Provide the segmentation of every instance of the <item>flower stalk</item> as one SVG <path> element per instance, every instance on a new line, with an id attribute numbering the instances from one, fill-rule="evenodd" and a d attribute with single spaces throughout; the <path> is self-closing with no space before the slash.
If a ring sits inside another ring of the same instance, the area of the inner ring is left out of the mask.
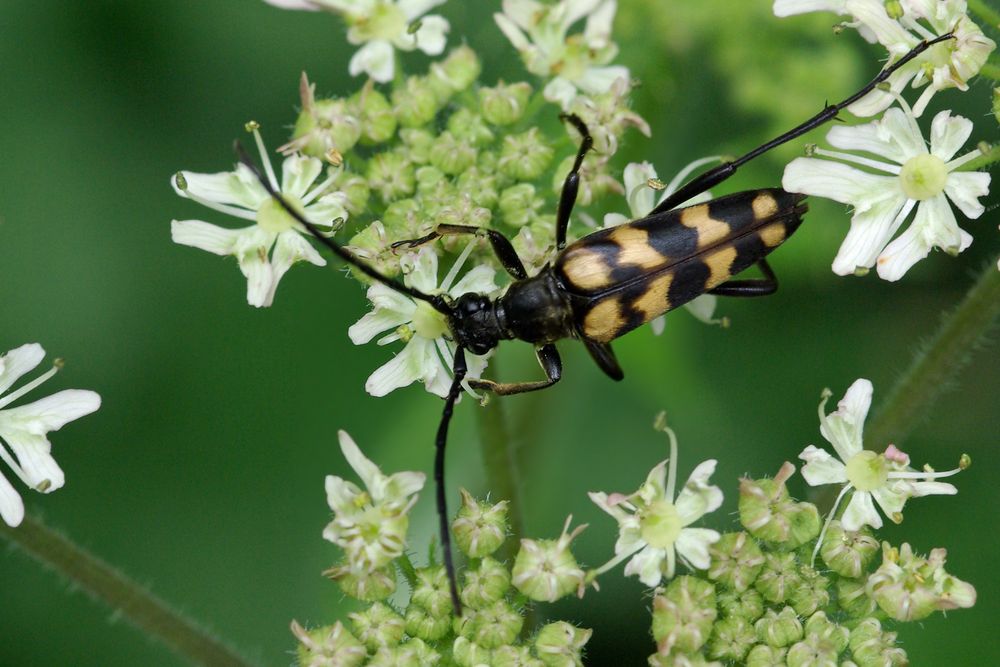
<path id="1" fill-rule="evenodd" d="M 132 579 L 76 544 L 66 536 L 48 527 L 36 517 L 27 514 L 19 527 L 13 529 L 0 521 L 0 535 L 40 563 L 60 574 L 95 599 L 105 603 L 147 637 L 160 642 L 193 664 L 215 667 L 248 667 L 256 664 L 241 656 L 192 620 L 186 617 Z"/>
<path id="2" fill-rule="evenodd" d="M 476 410 L 481 455 L 487 480 L 487 486 L 495 497 L 509 500 L 508 509 L 508 518 L 512 539 L 506 541 L 500 551 L 501 560 L 511 560 L 524 533 L 524 521 L 520 496 L 520 480 L 515 442 L 510 431 L 503 400 L 488 400 L 485 405 Z M 494 370 L 497 363 L 493 360 Z"/>

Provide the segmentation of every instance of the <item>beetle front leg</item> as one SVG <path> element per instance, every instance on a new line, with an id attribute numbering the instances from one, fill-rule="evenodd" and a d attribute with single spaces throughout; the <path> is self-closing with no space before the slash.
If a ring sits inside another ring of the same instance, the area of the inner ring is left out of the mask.
<path id="1" fill-rule="evenodd" d="M 498 395 L 509 395 L 529 392 L 544 389 L 558 382 L 561 377 L 562 369 L 562 364 L 560 356 L 554 344 L 546 344 L 536 349 L 536 355 L 546 375 L 546 379 L 539 381 L 508 383 L 500 383 L 489 380 L 475 379 L 468 380 L 469 385 L 475 389 L 486 390 Z"/>
<path id="2" fill-rule="evenodd" d="M 486 228 L 472 226 L 445 224 L 439 224 L 435 230 L 422 237 L 415 239 L 399 241 L 392 244 L 393 249 L 404 246 L 408 248 L 413 248 L 445 236 L 468 234 L 488 238 L 495 254 L 500 263 L 511 276 L 518 280 L 527 279 L 527 272 L 522 262 L 508 239 L 499 232 Z"/>
<path id="3" fill-rule="evenodd" d="M 581 119 L 574 114 L 562 114 L 560 118 L 573 124 L 583 137 L 572 168 L 564 181 L 557 212 L 556 231 L 556 250 L 562 250 L 566 245 L 567 232 L 571 214 L 576 201 L 580 182 L 580 171 L 584 158 L 593 145 L 593 139 L 588 129 Z"/>

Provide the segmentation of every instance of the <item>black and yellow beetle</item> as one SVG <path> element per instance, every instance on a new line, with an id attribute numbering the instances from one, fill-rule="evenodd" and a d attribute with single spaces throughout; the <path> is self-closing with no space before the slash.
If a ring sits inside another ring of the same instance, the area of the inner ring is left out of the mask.
<path id="1" fill-rule="evenodd" d="M 797 229 L 805 212 L 804 196 L 777 189 L 763 189 L 734 194 L 682 209 L 674 208 L 725 180 L 746 162 L 835 118 L 839 112 L 883 83 L 891 74 L 932 45 L 953 37 L 948 34 L 919 44 L 851 97 L 825 108 L 809 120 L 744 155 L 701 174 L 659 203 L 648 216 L 616 227 L 596 231 L 567 246 L 566 233 L 579 186 L 581 165 L 593 141 L 583 122 L 575 116 L 565 116 L 583 138 L 573 166 L 564 183 L 556 216 L 556 257 L 534 276 L 529 276 L 508 239 L 492 229 L 443 224 L 422 238 L 398 242 L 395 246 L 414 247 L 446 235 L 472 234 L 486 237 L 513 280 L 503 294 L 496 298 L 470 293 L 453 300 L 447 296 L 426 294 L 384 275 L 323 234 L 280 197 L 238 144 L 239 159 L 256 173 L 263 187 L 323 245 L 367 276 L 413 298 L 424 301 L 446 316 L 456 347 L 453 378 L 436 438 L 435 479 L 441 542 L 456 613 L 461 613 L 450 547 L 444 480 L 444 454 L 450 420 L 467 371 L 465 350 L 482 355 L 498 346 L 499 341 L 517 339 L 534 344 L 546 378 L 538 381 L 502 383 L 481 379 L 469 379 L 470 386 L 498 394 L 513 394 L 543 389 L 559 381 L 563 369 L 554 342 L 568 337 L 582 341 L 600 368 L 616 381 L 624 377 L 609 342 L 704 293 L 732 296 L 761 296 L 775 292 L 777 281 L 765 258 Z M 744 280 L 729 279 L 756 263 L 764 278 Z"/>

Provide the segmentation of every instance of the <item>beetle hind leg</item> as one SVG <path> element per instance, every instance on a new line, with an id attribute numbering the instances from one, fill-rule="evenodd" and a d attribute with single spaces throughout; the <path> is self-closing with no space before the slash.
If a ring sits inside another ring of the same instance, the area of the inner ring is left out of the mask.
<path id="1" fill-rule="evenodd" d="M 765 259 L 761 259 L 757 264 L 764 276 L 760 279 L 730 280 L 708 291 L 708 293 L 720 296 L 745 297 L 754 297 L 765 296 L 775 293 L 778 287 L 778 282 L 775 274 Z"/>
<path id="2" fill-rule="evenodd" d="M 498 395 L 509 395 L 530 392 L 544 389 L 558 382 L 561 377 L 562 369 L 562 364 L 560 356 L 554 344 L 546 344 L 536 349 L 536 355 L 546 375 L 546 380 L 510 383 L 501 383 L 490 380 L 474 379 L 468 380 L 469 385 L 475 389 L 486 390 Z"/>

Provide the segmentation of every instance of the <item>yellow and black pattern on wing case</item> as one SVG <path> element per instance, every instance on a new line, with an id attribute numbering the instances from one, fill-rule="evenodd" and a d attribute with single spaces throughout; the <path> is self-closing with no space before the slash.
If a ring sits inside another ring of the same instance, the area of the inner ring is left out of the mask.
<path id="1" fill-rule="evenodd" d="M 802 195 L 791 194 L 779 189 L 767 189 L 733 194 L 707 203 L 669 211 L 591 234 L 566 248 L 556 261 L 555 272 L 572 299 L 578 329 L 582 336 L 601 342 L 608 342 L 664 313 L 685 303 L 719 285 L 763 258 L 796 230 L 806 209 Z"/>

